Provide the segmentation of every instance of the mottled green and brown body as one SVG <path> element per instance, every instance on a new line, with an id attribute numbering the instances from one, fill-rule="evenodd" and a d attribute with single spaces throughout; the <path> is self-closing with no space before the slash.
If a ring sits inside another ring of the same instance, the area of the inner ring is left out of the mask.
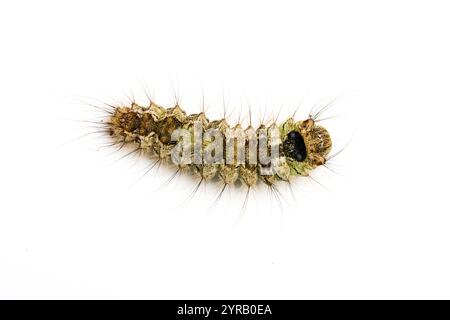
<path id="1" fill-rule="evenodd" d="M 232 185 L 239 180 L 249 187 L 256 185 L 259 179 L 270 186 L 280 180 L 287 181 L 296 175 L 308 176 L 310 171 L 326 162 L 326 158 L 331 149 L 331 139 L 326 129 L 315 124 L 314 120 L 310 119 L 296 122 L 291 117 L 280 125 L 272 124 L 268 127 L 278 130 L 280 139 L 277 146 L 279 150 L 279 157 L 275 163 L 271 164 L 276 166 L 276 173 L 270 174 L 261 174 L 265 166 L 258 159 L 255 164 L 248 161 L 249 140 L 245 140 L 245 163 L 232 162 L 214 163 L 192 163 L 185 165 L 179 165 L 181 169 L 188 169 L 199 174 L 203 180 L 210 180 L 216 177 L 223 181 L 225 185 Z M 171 161 L 171 152 L 176 143 L 171 140 L 172 133 L 177 129 L 184 129 L 194 132 L 194 123 L 200 123 L 203 133 L 212 128 L 218 129 L 225 135 L 230 126 L 225 119 L 210 121 L 203 113 L 187 115 L 178 105 L 167 109 L 153 103 L 146 108 L 133 103 L 130 107 L 116 107 L 108 122 L 110 129 L 110 135 L 119 141 L 132 144 L 142 151 L 154 154 L 162 160 Z M 262 125 L 254 131 L 258 135 L 265 126 Z M 250 127 L 242 131 L 246 132 L 254 129 Z"/>

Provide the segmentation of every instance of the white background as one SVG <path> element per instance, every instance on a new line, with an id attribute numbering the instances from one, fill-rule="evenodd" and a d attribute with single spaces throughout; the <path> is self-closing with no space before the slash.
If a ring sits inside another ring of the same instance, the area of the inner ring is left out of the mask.
<path id="1" fill-rule="evenodd" d="M 303 298 L 450 298 L 450 241 L 448 119 L 450 107 L 449 1 L 78 1 L 3 1 L 0 5 L 0 96 L 2 153 L 0 171 L 0 298 L 250 298 L 254 299 Z M 202 187 L 190 202 L 183 202 L 196 184 L 190 176 L 177 178 L 161 191 L 154 192 L 172 173 L 163 167 L 140 178 L 149 159 L 131 157 L 116 161 L 123 153 L 107 149 L 96 150 L 103 141 L 80 136 L 89 130 L 89 123 L 72 120 L 96 120 L 100 114 L 82 102 L 93 98 L 111 102 L 126 101 L 126 95 L 143 96 L 142 84 L 147 84 L 157 104 L 173 105 L 173 88 L 180 92 L 182 106 L 189 112 L 198 112 L 203 88 L 212 118 L 222 113 L 222 96 L 230 100 L 228 111 L 242 108 L 245 116 L 248 100 L 256 119 L 266 109 L 275 114 L 283 104 L 282 118 L 287 116 L 301 99 L 305 99 L 298 116 L 303 118 L 315 103 L 331 97 L 343 97 L 326 115 L 339 116 L 322 123 L 330 129 L 337 150 L 352 141 L 334 164 L 337 174 L 325 169 L 314 171 L 315 180 L 298 178 L 294 187 L 296 203 L 287 188 L 279 187 L 286 199 L 281 207 L 264 187 L 253 192 L 242 218 L 239 213 L 244 195 L 243 189 L 227 190 L 215 208 L 209 209 L 219 189 L 213 184 Z"/>

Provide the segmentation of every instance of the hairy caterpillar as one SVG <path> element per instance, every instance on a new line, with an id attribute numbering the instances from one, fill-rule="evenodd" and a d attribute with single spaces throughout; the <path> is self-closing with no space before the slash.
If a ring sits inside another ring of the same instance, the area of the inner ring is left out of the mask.
<path id="1" fill-rule="evenodd" d="M 272 188 L 279 181 L 290 182 L 295 176 L 308 176 L 312 170 L 323 165 L 336 154 L 330 156 L 332 141 L 329 133 L 324 127 L 317 124 L 317 117 L 332 105 L 335 99 L 304 120 L 294 121 L 295 114 L 279 124 L 274 121 L 268 125 L 261 124 L 255 130 L 251 123 L 244 130 L 239 123 L 232 128 L 225 118 L 211 121 L 206 116 L 204 111 L 196 114 L 188 114 L 177 104 L 171 108 L 165 108 L 153 102 L 144 107 L 134 102 L 121 106 L 108 105 L 108 117 L 102 124 L 114 141 L 111 145 L 120 145 L 119 149 L 127 145 L 134 147 L 127 155 L 138 151 L 156 159 L 152 167 L 157 163 L 168 163 L 178 166 L 177 172 L 189 172 L 199 177 L 200 181 L 196 189 L 204 181 L 215 179 L 223 182 L 222 192 L 228 185 L 245 184 L 249 190 L 260 181 Z M 180 162 L 176 155 L 181 150 L 188 150 L 189 156 L 187 160 Z M 187 147 L 179 147 L 182 141 L 188 142 Z M 198 134 L 203 138 L 196 144 Z M 184 134 L 175 134 L 184 129 Z M 213 129 L 215 134 L 207 134 Z M 209 151 L 209 161 L 207 155 Z"/>

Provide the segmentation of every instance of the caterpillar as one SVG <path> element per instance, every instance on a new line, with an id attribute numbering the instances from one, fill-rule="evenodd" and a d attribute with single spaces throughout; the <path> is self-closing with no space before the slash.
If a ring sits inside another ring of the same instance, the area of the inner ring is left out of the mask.
<path id="1" fill-rule="evenodd" d="M 323 165 L 335 155 L 329 155 L 332 148 L 332 139 L 326 128 L 318 124 L 317 117 L 332 105 L 333 100 L 318 111 L 310 115 L 304 120 L 295 120 L 295 114 L 280 123 L 261 124 L 255 129 L 252 125 L 250 115 L 250 124 L 244 130 L 239 123 L 232 127 L 225 118 L 209 121 L 204 111 L 188 115 L 177 102 L 174 107 L 166 108 L 151 101 L 145 107 L 133 101 L 127 105 L 108 105 L 108 109 L 102 109 L 109 114 L 101 123 L 113 141 L 111 145 L 119 145 L 119 149 L 125 146 L 131 146 L 132 150 L 127 155 L 138 151 L 156 160 L 152 166 L 158 163 L 167 163 L 177 166 L 177 172 L 185 171 L 201 178 L 198 186 L 204 181 L 217 179 L 223 183 L 223 190 L 228 186 L 243 184 L 249 189 L 261 182 L 271 187 L 281 181 L 289 182 L 297 176 L 309 176 L 310 172 Z"/>

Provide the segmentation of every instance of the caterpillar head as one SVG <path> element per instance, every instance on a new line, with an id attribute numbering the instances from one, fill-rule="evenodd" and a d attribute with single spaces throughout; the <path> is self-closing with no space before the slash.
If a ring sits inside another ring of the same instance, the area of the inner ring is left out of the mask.
<path id="1" fill-rule="evenodd" d="M 121 137 L 128 141 L 135 139 L 138 135 L 143 136 L 147 136 L 153 131 L 155 126 L 155 122 L 151 114 L 147 112 L 143 112 L 144 109 L 135 104 L 130 107 L 120 107 L 116 108 L 114 112 L 109 119 L 110 127 L 110 135 L 113 135 L 117 137 Z"/>
<path id="2" fill-rule="evenodd" d="M 120 107 L 115 110 L 113 115 L 111 116 L 110 121 L 113 126 L 117 129 L 127 132 L 132 132 L 139 128 L 141 124 L 140 118 L 137 112 L 133 111 L 130 107 Z"/>
<path id="3" fill-rule="evenodd" d="M 293 175 L 302 175 L 307 176 L 311 170 L 321 165 L 325 164 L 327 156 L 331 150 L 332 144 L 330 135 L 324 127 L 316 125 L 313 119 L 309 119 L 295 123 L 292 119 L 289 119 L 281 126 L 282 149 L 287 161 Z"/>

